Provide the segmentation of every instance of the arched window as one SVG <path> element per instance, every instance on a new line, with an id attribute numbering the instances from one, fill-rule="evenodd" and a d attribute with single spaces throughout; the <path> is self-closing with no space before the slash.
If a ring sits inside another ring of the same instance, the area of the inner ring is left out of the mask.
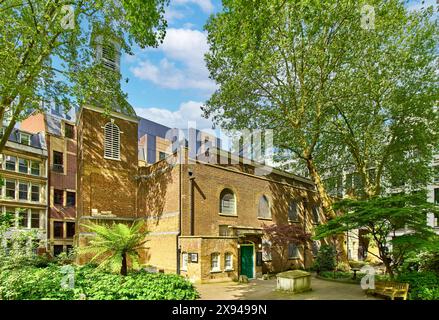
<path id="1" fill-rule="evenodd" d="M 225 189 L 221 192 L 220 197 L 220 212 L 221 214 L 234 215 L 236 214 L 236 205 L 235 196 L 233 192 L 229 189 Z"/>
<path id="2" fill-rule="evenodd" d="M 268 198 L 264 195 L 262 196 L 261 196 L 259 200 L 258 213 L 258 217 L 261 218 L 271 218 L 270 206 Z"/>
<path id="3" fill-rule="evenodd" d="M 118 126 L 112 122 L 108 122 L 104 127 L 104 158 L 108 159 L 119 160 L 120 160 L 120 131 Z"/>

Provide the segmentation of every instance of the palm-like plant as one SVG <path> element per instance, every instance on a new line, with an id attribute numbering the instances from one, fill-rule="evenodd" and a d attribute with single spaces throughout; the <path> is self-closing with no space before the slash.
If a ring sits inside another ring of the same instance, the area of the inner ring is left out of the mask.
<path id="1" fill-rule="evenodd" d="M 110 226 L 104 225 L 100 225 L 93 223 L 82 225 L 97 235 L 91 240 L 87 246 L 79 249 L 79 254 L 94 254 L 90 262 L 100 259 L 100 267 L 108 267 L 114 272 L 120 271 L 120 275 L 127 275 L 128 267 L 127 263 L 130 258 L 133 268 L 138 267 L 139 257 L 139 251 L 147 241 L 145 237 L 148 233 L 144 226 L 144 221 L 134 223 L 130 226 L 119 223 L 114 223 Z"/>

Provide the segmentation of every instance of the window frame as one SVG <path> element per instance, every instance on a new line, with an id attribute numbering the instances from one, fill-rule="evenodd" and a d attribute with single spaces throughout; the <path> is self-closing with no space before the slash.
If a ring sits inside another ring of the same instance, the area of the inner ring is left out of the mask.
<path id="1" fill-rule="evenodd" d="M 41 214 L 40 210 L 35 209 L 31 209 L 30 216 L 30 225 L 31 229 L 41 229 Z M 34 215 L 37 215 L 38 217 L 38 227 L 33 227 L 33 222 L 37 219 L 34 219 Z"/>
<path id="2" fill-rule="evenodd" d="M 296 200 L 291 200 L 288 207 L 288 221 L 291 222 L 298 222 L 299 220 L 299 211 L 298 213 L 299 206 L 299 202 Z M 295 207 L 294 211 L 295 215 L 293 220 L 291 217 L 291 213 L 292 205 L 296 206 Z"/>
<path id="3" fill-rule="evenodd" d="M 31 188 L 30 200 L 33 202 L 39 202 L 37 203 L 41 202 L 41 186 L 38 184 L 31 183 L 31 187 L 30 190 Z M 34 194 L 37 194 L 38 196 L 38 200 L 34 200 L 33 197 Z M 37 187 L 38 189 L 38 193 L 34 192 L 34 187 Z"/>
<path id="4" fill-rule="evenodd" d="M 211 254 L 211 272 L 221 272 L 220 259 L 220 253 L 218 252 L 214 252 L 212 253 Z M 216 265 L 214 268 L 214 261 Z"/>
<path id="5" fill-rule="evenodd" d="M 289 243 L 288 246 L 288 258 L 289 260 L 298 259 L 300 258 L 299 250 L 299 246 L 297 244 L 293 243 Z M 290 249 L 293 245 L 294 247 L 294 251 L 295 255 L 290 255 Z"/>
<path id="6" fill-rule="evenodd" d="M 55 205 L 64 206 L 64 190 L 58 189 L 53 189 L 53 204 Z M 55 200 L 56 198 L 57 200 L 56 194 L 61 194 L 61 203 L 57 203 Z"/>
<path id="7" fill-rule="evenodd" d="M 74 125 L 64 122 L 64 137 L 70 139 L 75 139 L 75 134 Z M 68 130 L 66 129 L 69 128 Z M 69 135 L 68 133 L 69 131 Z"/>
<path id="8" fill-rule="evenodd" d="M 224 255 L 224 270 L 227 271 L 232 271 L 234 270 L 233 263 L 233 254 L 230 252 L 226 252 Z M 228 261 L 229 263 L 230 261 L 230 265 L 228 265 Z M 229 261 L 228 260 L 229 257 Z"/>
<path id="9" fill-rule="evenodd" d="M 53 150 L 52 153 L 52 171 L 59 173 L 63 173 L 64 171 L 64 152 L 56 151 L 58 150 Z M 61 162 L 55 162 L 55 160 L 59 160 L 60 158 Z"/>
<path id="10" fill-rule="evenodd" d="M 318 205 L 313 205 L 312 208 L 312 221 L 314 225 L 318 225 L 322 222 L 320 218 L 320 206 Z"/>
<path id="11" fill-rule="evenodd" d="M 27 182 L 22 181 L 18 181 L 18 200 L 30 201 L 29 200 L 29 183 Z M 21 194 L 25 192 L 26 194 L 26 198 L 22 198 L 21 195 Z M 26 191 L 22 191 L 21 188 L 21 186 L 25 186 L 26 187 Z"/>
<path id="12" fill-rule="evenodd" d="M 40 161 L 32 160 L 30 162 L 30 174 L 36 176 L 40 176 L 41 174 L 41 163 Z M 34 171 L 35 168 L 34 167 L 35 163 L 38 167 L 38 174 L 35 174 Z"/>
<path id="13" fill-rule="evenodd" d="M 65 239 L 64 224 L 64 222 L 62 221 L 58 221 L 54 220 L 52 225 L 53 235 L 52 233 L 53 239 Z M 56 230 L 57 230 L 55 226 L 57 225 L 60 225 L 61 227 L 61 236 L 57 236 L 56 234 Z"/>
<path id="14" fill-rule="evenodd" d="M 121 159 L 121 131 L 118 125 L 113 122 L 115 121 L 110 121 L 105 124 L 103 128 L 104 132 L 104 143 L 103 147 L 104 151 L 104 159 L 120 161 Z M 111 137 L 111 141 L 107 141 L 109 137 Z M 110 129 L 111 131 L 106 132 Z"/>
<path id="15" fill-rule="evenodd" d="M 16 200 L 17 198 L 17 184 L 16 180 L 9 179 L 5 179 L 5 198 L 7 199 Z M 14 197 L 9 197 L 7 196 L 8 190 L 9 190 L 13 190 L 10 188 L 8 189 L 8 185 L 7 187 L 8 182 L 13 183 L 14 185 Z"/>
<path id="16" fill-rule="evenodd" d="M 257 217 L 258 219 L 262 219 L 271 220 L 272 218 L 271 207 L 271 203 L 269 197 L 264 194 L 260 196 L 258 200 L 258 210 Z M 262 216 L 260 215 L 261 207 L 261 200 L 262 200 L 265 199 L 268 207 L 268 217 Z"/>
<path id="17" fill-rule="evenodd" d="M 68 191 L 66 191 L 65 194 L 66 194 L 65 199 L 66 197 L 66 207 L 75 207 L 76 205 L 76 192 Z M 69 196 L 73 195 L 73 204 L 71 203 L 69 203 Z"/>
<path id="18" fill-rule="evenodd" d="M 16 208 L 17 227 L 17 228 L 21 229 L 22 228 L 28 229 L 29 227 L 29 211 L 28 209 L 24 209 Z M 21 219 L 21 216 L 25 217 L 23 218 L 25 219 Z"/>
<path id="19" fill-rule="evenodd" d="M 183 271 L 187 271 L 188 267 L 189 258 L 189 254 L 186 252 L 182 252 L 182 261 L 181 270 Z"/>
<path id="20" fill-rule="evenodd" d="M 31 135 L 26 133 L 20 132 L 19 133 L 19 143 L 25 145 L 29 146 L 31 143 Z M 23 142 L 23 137 L 27 137 L 27 143 Z"/>
<path id="21" fill-rule="evenodd" d="M 225 188 L 221 191 L 219 199 L 219 214 L 227 216 L 237 216 L 237 200 L 235 192 L 231 189 L 229 188 Z M 233 197 L 233 210 L 229 212 L 222 212 L 224 211 L 223 208 L 225 207 L 223 202 L 223 198 L 228 195 L 232 195 Z"/>
<path id="22" fill-rule="evenodd" d="M 19 156 L 17 163 L 18 161 L 18 172 L 21 173 L 25 174 L 29 174 L 29 169 L 30 161 L 29 159 L 21 158 Z M 22 170 L 20 169 L 25 167 L 27 169 L 24 171 L 20 171 Z M 25 166 L 21 164 L 22 160 L 24 162 Z"/>
<path id="23" fill-rule="evenodd" d="M 75 234 L 75 222 L 73 221 L 67 221 L 63 222 L 65 223 L 65 238 L 68 239 L 73 239 Z M 69 225 L 73 225 L 73 233 L 70 237 L 69 232 Z"/>
<path id="24" fill-rule="evenodd" d="M 5 170 L 12 171 L 17 171 L 17 166 L 18 158 L 15 156 L 9 155 L 5 155 Z M 8 164 L 10 165 L 12 163 L 10 159 L 9 161 L 8 158 L 11 159 L 15 159 L 13 163 L 14 163 L 14 169 L 10 169 L 8 168 Z"/>

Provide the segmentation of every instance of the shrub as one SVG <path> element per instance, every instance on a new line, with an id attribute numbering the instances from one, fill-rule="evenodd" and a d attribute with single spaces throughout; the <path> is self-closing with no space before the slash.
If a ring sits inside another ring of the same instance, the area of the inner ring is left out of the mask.
<path id="1" fill-rule="evenodd" d="M 61 272 L 61 266 L 51 265 L 46 268 L 24 267 L 20 269 L 7 270 L 0 274 L 0 299 L 9 300 L 24 300 L 28 299 L 37 300 L 45 299 L 56 300 L 82 299 L 83 295 L 86 299 L 95 300 L 192 300 L 197 298 L 198 294 L 192 284 L 178 275 L 170 274 L 154 274 L 143 271 L 130 273 L 126 276 L 104 272 L 91 266 L 73 267 L 74 272 L 74 289 L 65 289 L 61 287 L 61 283 L 66 274 Z"/>
<path id="2" fill-rule="evenodd" d="M 347 264 L 343 262 L 338 262 L 336 265 L 336 270 L 339 271 L 348 272 L 350 270 L 350 266 Z"/>
<path id="3" fill-rule="evenodd" d="M 409 283 L 409 295 L 410 299 L 415 300 L 426 300 L 435 299 L 432 297 L 436 297 L 436 300 L 439 296 L 439 277 L 436 273 L 432 272 L 417 272 L 414 271 L 410 272 L 405 272 L 398 275 L 396 279 L 397 281 L 402 282 Z"/>
<path id="4" fill-rule="evenodd" d="M 322 245 L 319 250 L 313 266 L 313 269 L 317 271 L 318 274 L 322 271 L 331 271 L 335 270 L 336 264 L 336 251 L 334 247 L 329 245 Z"/>

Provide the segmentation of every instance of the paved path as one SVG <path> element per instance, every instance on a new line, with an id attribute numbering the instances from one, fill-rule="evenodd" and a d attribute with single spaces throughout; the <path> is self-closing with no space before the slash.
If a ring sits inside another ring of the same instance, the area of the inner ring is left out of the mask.
<path id="1" fill-rule="evenodd" d="M 233 282 L 202 284 L 196 285 L 197 289 L 201 296 L 200 300 L 375 300 L 375 297 L 365 295 L 359 284 L 347 284 L 323 280 L 312 277 L 311 283 L 312 291 L 298 294 L 292 294 L 283 292 L 275 291 L 276 283 L 276 279 L 266 280 L 262 280 L 256 279 L 247 284 L 240 284 Z"/>

